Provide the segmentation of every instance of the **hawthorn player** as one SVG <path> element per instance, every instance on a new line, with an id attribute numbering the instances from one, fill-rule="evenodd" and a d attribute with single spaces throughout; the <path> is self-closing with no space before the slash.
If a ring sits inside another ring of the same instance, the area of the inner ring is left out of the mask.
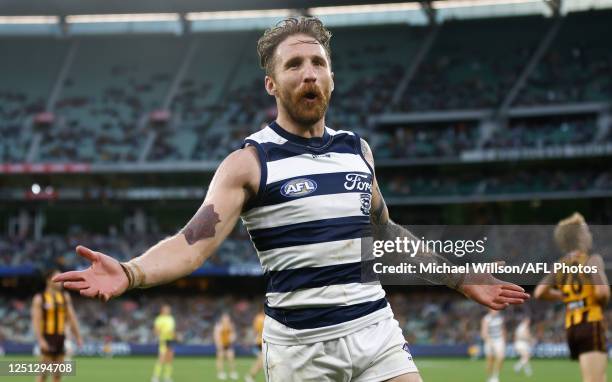
<path id="1" fill-rule="evenodd" d="M 44 291 L 34 296 L 31 310 L 32 326 L 39 346 L 41 351 L 41 362 L 63 362 L 65 354 L 65 343 L 66 325 L 70 326 L 73 335 L 77 342 L 78 346 L 82 346 L 82 339 L 80 334 L 78 321 L 69 294 L 63 291 L 61 283 L 52 281 L 52 278 L 59 274 L 59 271 L 54 270 L 46 274 L 46 287 Z M 37 377 L 37 381 L 44 381 L 47 375 L 41 375 Z M 54 381 L 60 381 L 61 376 L 58 374 L 52 376 Z"/>
<path id="2" fill-rule="evenodd" d="M 589 254 L 592 246 L 592 235 L 582 215 L 576 212 L 573 215 L 559 222 L 554 233 L 554 238 L 558 247 L 566 254 L 560 261 L 570 266 L 583 265 L 593 266 L 597 267 L 598 272 L 594 274 L 578 273 L 563 273 L 551 274 L 544 278 L 537 287 L 534 294 L 538 298 L 555 301 L 561 301 L 566 305 L 565 324 L 567 338 L 572 360 L 579 360 L 583 382 L 606 382 L 607 355 L 606 350 L 606 325 L 603 311 L 610 297 L 610 290 L 603 260 L 599 254 Z"/>

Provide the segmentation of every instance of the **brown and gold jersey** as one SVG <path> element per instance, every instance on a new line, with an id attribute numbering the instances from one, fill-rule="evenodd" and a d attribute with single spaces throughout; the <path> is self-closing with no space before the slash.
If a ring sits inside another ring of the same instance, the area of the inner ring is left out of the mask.
<path id="1" fill-rule="evenodd" d="M 595 322 L 603 320 L 603 313 L 602 308 L 595 297 L 595 289 L 589 275 L 584 273 L 557 273 L 555 276 L 555 285 L 564 295 L 563 301 L 566 306 L 565 327 L 567 328 L 585 322 Z M 578 255 L 561 261 L 571 266 L 582 265 L 586 265 L 590 257 L 585 252 Z"/>
<path id="2" fill-rule="evenodd" d="M 42 333 L 45 335 L 64 335 L 67 312 L 67 308 L 64 294 L 61 292 L 48 292 L 46 291 L 42 293 Z"/>
<path id="3" fill-rule="evenodd" d="M 265 317 L 263 313 L 258 313 L 255 317 L 254 321 L 253 322 L 253 327 L 255 332 L 257 345 L 262 345 L 262 340 L 264 321 Z"/>
<path id="4" fill-rule="evenodd" d="M 230 346 L 232 342 L 232 338 L 234 335 L 234 329 L 233 325 L 229 324 L 219 323 L 220 327 L 220 339 L 222 346 Z"/>

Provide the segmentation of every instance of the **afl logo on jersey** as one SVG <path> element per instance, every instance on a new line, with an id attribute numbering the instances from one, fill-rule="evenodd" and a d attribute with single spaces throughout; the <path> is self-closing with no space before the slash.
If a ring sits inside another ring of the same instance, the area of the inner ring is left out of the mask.
<path id="1" fill-rule="evenodd" d="M 281 190 L 281 194 L 286 197 L 300 197 L 313 193 L 317 188 L 317 183 L 313 180 L 306 178 L 301 178 L 297 179 L 291 180 L 282 185 Z"/>

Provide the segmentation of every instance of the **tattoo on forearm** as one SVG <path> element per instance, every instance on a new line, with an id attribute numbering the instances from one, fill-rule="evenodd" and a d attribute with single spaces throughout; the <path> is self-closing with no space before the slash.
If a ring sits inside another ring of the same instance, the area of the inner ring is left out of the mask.
<path id="1" fill-rule="evenodd" d="M 378 205 L 374 206 L 371 212 L 371 220 L 373 224 L 387 224 L 389 221 L 388 216 L 386 213 L 386 205 L 383 197 L 380 191 L 377 186 L 374 189 L 374 193 L 377 193 L 379 201 Z"/>
<path id="2" fill-rule="evenodd" d="M 181 231 L 184 235 L 189 245 L 192 245 L 199 241 L 207 238 L 214 237 L 216 232 L 215 229 L 216 224 L 220 222 L 218 213 L 214 211 L 214 205 L 210 204 L 201 207 L 196 214 Z"/>

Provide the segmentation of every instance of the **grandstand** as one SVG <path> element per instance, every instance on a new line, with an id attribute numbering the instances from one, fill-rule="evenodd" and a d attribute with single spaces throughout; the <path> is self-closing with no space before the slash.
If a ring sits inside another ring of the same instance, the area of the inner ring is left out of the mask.
<path id="1" fill-rule="evenodd" d="M 265 93 L 255 45 L 263 30 L 290 13 L 319 15 L 332 29 L 332 65 L 336 85 L 327 116 L 328 127 L 356 131 L 370 143 L 374 153 L 379 184 L 394 220 L 405 225 L 552 224 L 575 211 L 582 211 L 590 224 L 609 225 L 612 221 L 612 89 L 612 2 L 606 0 L 562 1 L 421 1 L 396 2 L 355 0 L 315 1 L 287 0 L 286 10 L 276 10 L 277 1 L 150 2 L 139 0 L 120 2 L 93 1 L 81 4 L 59 0 L 62 10 L 25 0 L 0 3 L 0 123 L 0 323 L 0 345 L 10 354 L 32 354 L 34 338 L 29 322 L 31 296 L 43 286 L 38 271 L 51 268 L 72 269 L 88 265 L 73 254 L 78 243 L 127 261 L 181 228 L 199 206 L 216 167 L 225 156 L 241 146 L 243 138 L 276 118 L 275 101 Z M 183 340 L 179 355 L 212 355 L 212 325 L 221 312 L 229 310 L 238 326 L 239 355 L 250 355 L 252 319 L 264 299 L 265 279 L 246 229 L 240 223 L 214 257 L 189 277 L 160 288 L 134 291 L 105 305 L 74 296 L 86 343 L 81 356 L 99 355 L 104 341 L 111 337 L 116 354 L 152 355 L 155 351 L 152 321 L 161 303 L 171 302 Z M 390 288 L 386 292 L 415 357 L 467 357 L 469 346 L 480 344 L 478 322 L 485 309 L 439 287 Z M 532 313 L 539 358 L 568 358 L 562 331 L 562 306 L 531 301 L 527 307 L 506 312 L 509 332 L 526 310 Z M 425 370 L 429 381 L 444 381 L 444 371 Z M 485 379 L 468 371 L 464 381 Z M 612 265 L 610 254 L 604 254 L 609 275 Z M 253 9 L 253 16 L 232 12 Z M 537 380 L 550 381 L 543 370 Z M 374 3 L 367 8 L 342 8 Z"/>

